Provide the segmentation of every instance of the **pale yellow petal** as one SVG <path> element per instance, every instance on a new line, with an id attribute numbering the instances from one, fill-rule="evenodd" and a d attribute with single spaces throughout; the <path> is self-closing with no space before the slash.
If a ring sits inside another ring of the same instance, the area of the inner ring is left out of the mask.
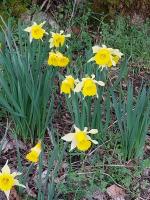
<path id="1" fill-rule="evenodd" d="M 98 143 L 98 141 L 96 140 L 91 140 L 93 139 L 89 140 L 94 144 L 97 145 Z"/>
<path id="2" fill-rule="evenodd" d="M 122 55 L 123 57 L 123 53 L 122 53 L 117 49 L 113 49 L 113 54 L 118 56 L 120 59 Z"/>
<path id="3" fill-rule="evenodd" d="M 79 132 L 80 130 L 78 127 L 77 128 L 75 124 L 74 126 L 75 132 Z"/>
<path id="4" fill-rule="evenodd" d="M 38 25 L 41 27 L 47 22 L 45 21 L 40 24 Z"/>
<path id="5" fill-rule="evenodd" d="M 17 176 L 19 176 L 23 173 L 18 172 L 13 172 L 11 175 L 15 178 Z"/>
<path id="6" fill-rule="evenodd" d="M 88 63 L 95 60 L 95 57 L 93 57 L 86 62 Z"/>
<path id="7" fill-rule="evenodd" d="M 28 28 L 24 29 L 24 31 L 29 32 L 31 32 L 31 27 L 26 27 Z"/>
<path id="8" fill-rule="evenodd" d="M 95 77 L 95 75 L 93 74 L 91 76 L 93 80 Z"/>
<path id="9" fill-rule="evenodd" d="M 74 92 L 80 92 L 82 90 L 83 84 L 84 83 L 80 82 L 78 83 L 77 84 L 75 88 L 74 87 Z"/>
<path id="10" fill-rule="evenodd" d="M 97 84 L 101 86 L 105 86 L 105 83 L 102 81 L 96 81 Z"/>
<path id="11" fill-rule="evenodd" d="M 87 133 L 93 134 L 97 134 L 98 132 L 98 130 L 96 129 L 92 129 Z"/>
<path id="12" fill-rule="evenodd" d="M 52 38 L 49 40 L 50 44 L 50 48 L 53 48 L 54 47 L 53 43 L 53 39 Z"/>
<path id="13" fill-rule="evenodd" d="M 86 126 L 84 129 L 84 132 L 87 132 L 88 128 Z"/>
<path id="14" fill-rule="evenodd" d="M 15 179 L 15 185 L 18 186 L 25 188 L 26 188 L 26 186 L 22 184 L 20 184 L 18 180 Z"/>
<path id="15" fill-rule="evenodd" d="M 63 34 L 65 32 L 62 30 L 60 30 L 60 34 Z"/>
<path id="16" fill-rule="evenodd" d="M 4 192 L 7 198 L 7 200 L 9 200 L 10 190 Z"/>
<path id="17" fill-rule="evenodd" d="M 5 165 L 4 166 L 1 171 L 3 172 L 1 173 L 6 173 L 10 174 L 10 169 L 8 165 L 8 160 L 7 160 Z"/>
<path id="18" fill-rule="evenodd" d="M 32 40 L 33 39 L 31 33 L 30 36 L 30 40 L 29 38 L 31 44 Z"/>
<path id="19" fill-rule="evenodd" d="M 72 141 L 74 137 L 74 133 L 69 133 L 67 134 L 62 137 L 60 138 L 65 141 L 70 142 Z"/>
<path id="20" fill-rule="evenodd" d="M 88 135 L 87 137 L 92 143 L 97 144 L 98 144 L 98 141 L 91 139 L 92 138 Z"/>
<path id="21" fill-rule="evenodd" d="M 101 48 L 100 46 L 96 45 L 92 47 L 93 53 L 97 53 Z"/>
<path id="22" fill-rule="evenodd" d="M 106 45 L 102 45 L 102 48 L 107 48 L 107 46 Z"/>
<path id="23" fill-rule="evenodd" d="M 71 143 L 71 146 L 70 151 L 71 151 L 76 148 L 76 141 L 74 139 Z"/>
<path id="24" fill-rule="evenodd" d="M 65 37 L 71 37 L 71 34 L 66 34 Z"/>

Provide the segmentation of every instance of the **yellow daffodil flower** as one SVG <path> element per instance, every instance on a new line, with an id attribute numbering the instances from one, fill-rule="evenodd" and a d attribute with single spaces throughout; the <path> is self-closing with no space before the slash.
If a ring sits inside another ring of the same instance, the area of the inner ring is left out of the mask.
<path id="1" fill-rule="evenodd" d="M 103 47 L 98 46 L 94 46 L 92 49 L 94 54 L 95 54 L 95 56 L 91 58 L 88 62 L 95 61 L 97 65 L 98 65 L 103 68 L 105 67 L 109 67 L 116 66 L 116 65 L 123 54 L 117 49 L 108 48 L 104 45 L 101 46 Z"/>
<path id="2" fill-rule="evenodd" d="M 35 21 L 32 26 L 28 27 L 25 29 L 23 30 L 30 33 L 30 41 L 31 43 L 33 39 L 37 40 L 41 39 L 41 41 L 44 35 L 45 34 L 49 34 L 42 28 L 43 26 L 46 22 L 44 20 L 44 22 L 38 25 Z"/>
<path id="3" fill-rule="evenodd" d="M 64 35 L 66 34 L 62 34 L 65 32 L 61 30 L 60 33 L 57 33 L 51 32 L 52 36 L 52 39 L 51 37 L 49 41 L 50 43 L 50 48 L 55 47 L 57 48 L 63 46 L 65 42 L 65 40 L 66 38 L 72 36 L 69 34 Z"/>
<path id="4" fill-rule="evenodd" d="M 90 136 L 87 134 L 94 134 L 98 133 L 98 130 L 96 129 L 91 129 L 89 132 L 87 127 L 84 128 L 84 130 L 81 130 L 75 126 L 74 125 L 75 131 L 75 133 L 69 133 L 62 137 L 61 139 L 68 142 L 71 142 L 71 147 L 70 151 L 76 148 L 81 151 L 86 151 L 90 148 L 92 143 L 97 144 L 99 143 L 95 140 L 92 140 Z"/>
<path id="5" fill-rule="evenodd" d="M 62 53 L 58 52 L 54 53 L 56 52 L 50 52 L 49 55 L 48 61 L 48 65 L 51 65 L 55 67 L 66 67 L 67 66 L 69 62 L 69 58 L 63 55 Z"/>
<path id="6" fill-rule="evenodd" d="M 36 147 L 31 148 L 30 152 L 26 155 L 26 159 L 29 161 L 34 162 L 32 163 L 37 163 L 39 161 L 39 157 L 41 152 L 41 141 L 40 141 L 34 146 Z"/>
<path id="7" fill-rule="evenodd" d="M 105 86 L 105 83 L 101 81 L 96 81 L 95 79 L 95 75 L 93 74 L 92 74 L 90 79 L 90 77 L 82 78 L 82 81 L 77 83 L 76 88 L 75 86 L 74 92 L 83 92 L 81 93 L 85 96 L 83 97 L 90 96 L 95 96 L 95 94 L 98 98 L 97 90 L 97 86 L 96 84 L 97 84 L 101 86 Z"/>
<path id="8" fill-rule="evenodd" d="M 123 55 L 118 49 L 111 49 L 112 59 L 115 63 L 116 64 L 118 64 L 119 61 Z M 108 65 L 108 67 L 112 67 L 112 65 L 113 65 L 111 61 L 110 61 Z"/>
<path id="9" fill-rule="evenodd" d="M 25 186 L 19 183 L 19 182 L 16 178 L 16 176 L 18 176 L 22 174 L 18 172 L 13 172 L 12 174 L 8 165 L 8 160 L 2 169 L 0 173 L 0 190 L 4 192 L 8 200 L 9 200 L 9 197 L 10 191 L 15 185 L 20 186 L 25 188 Z"/>
<path id="10" fill-rule="evenodd" d="M 65 80 L 62 81 L 61 86 L 61 93 L 66 93 L 64 94 L 70 95 L 74 88 L 75 84 L 75 79 L 70 75 L 68 76 L 66 76 Z"/>

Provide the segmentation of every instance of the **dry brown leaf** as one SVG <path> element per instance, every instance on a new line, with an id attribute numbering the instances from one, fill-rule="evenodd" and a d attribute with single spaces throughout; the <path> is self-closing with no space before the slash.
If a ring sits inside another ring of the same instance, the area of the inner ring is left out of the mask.
<path id="1" fill-rule="evenodd" d="M 3 153 L 7 153 L 8 151 L 13 149 L 16 148 L 17 144 L 19 148 L 23 150 L 26 150 L 26 146 L 22 141 L 18 140 L 17 139 L 17 143 L 16 145 L 16 141 L 12 139 L 5 138 L 4 142 L 3 140 L 2 149 Z"/>
<path id="2" fill-rule="evenodd" d="M 13 188 L 10 193 L 9 200 L 21 200 L 21 199 L 18 195 L 16 190 L 14 189 L 16 188 Z"/>
<path id="3" fill-rule="evenodd" d="M 102 192 L 98 190 L 94 192 L 92 196 L 94 199 L 95 200 L 107 200 L 107 198 L 104 192 Z"/>
<path id="4" fill-rule="evenodd" d="M 107 192 L 110 197 L 114 200 L 125 200 L 125 195 L 126 197 L 125 191 L 121 188 L 114 184 L 115 185 L 111 185 L 111 186 L 107 188 Z"/>

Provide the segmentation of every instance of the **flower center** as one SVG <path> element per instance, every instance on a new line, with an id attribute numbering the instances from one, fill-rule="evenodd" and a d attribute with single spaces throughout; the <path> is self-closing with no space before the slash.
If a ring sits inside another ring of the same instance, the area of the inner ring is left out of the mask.
<path id="1" fill-rule="evenodd" d="M 41 39 L 43 36 L 45 32 L 44 29 L 43 29 L 40 27 L 36 25 L 37 26 L 32 27 L 31 33 L 33 38 L 36 39 Z"/>
<path id="2" fill-rule="evenodd" d="M 15 182 L 15 181 L 12 175 L 7 173 L 1 173 L 0 176 L 0 188 L 2 191 L 6 191 L 9 190 L 14 186 Z"/>
<path id="3" fill-rule="evenodd" d="M 9 179 L 7 178 L 3 178 L 2 180 L 3 184 L 8 184 L 9 183 Z"/>

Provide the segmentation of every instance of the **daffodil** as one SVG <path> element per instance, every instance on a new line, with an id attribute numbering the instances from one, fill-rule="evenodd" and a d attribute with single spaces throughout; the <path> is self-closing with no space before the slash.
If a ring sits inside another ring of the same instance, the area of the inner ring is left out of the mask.
<path id="1" fill-rule="evenodd" d="M 33 22 L 33 25 L 29 27 L 28 27 L 25 29 L 23 30 L 30 33 L 30 41 L 31 43 L 33 39 L 37 40 L 41 39 L 41 41 L 44 35 L 45 34 L 49 34 L 42 28 L 43 26 L 46 22 L 44 20 L 44 22 L 38 25 L 36 22 Z"/>
<path id="2" fill-rule="evenodd" d="M 0 177 L 0 190 L 4 192 L 8 200 L 9 200 L 9 197 L 10 191 L 15 185 L 20 186 L 25 188 L 25 186 L 19 183 L 19 182 L 16 178 L 16 176 L 18 176 L 22 174 L 18 172 L 13 172 L 12 174 L 8 165 L 8 160 L 2 169 L 1 168 Z"/>
<path id="3" fill-rule="evenodd" d="M 63 46 L 65 42 L 65 40 L 66 38 L 72 36 L 70 34 L 66 34 L 65 36 L 64 31 L 61 30 L 60 33 L 57 33 L 51 32 L 52 36 L 49 41 L 50 43 L 50 48 L 55 47 L 57 48 Z"/>
<path id="4" fill-rule="evenodd" d="M 103 47 L 98 46 L 94 46 L 92 49 L 94 54 L 95 54 L 95 56 L 91 58 L 88 62 L 95 61 L 96 64 L 103 68 L 105 67 L 109 67 L 116 66 L 116 65 L 123 54 L 117 49 L 108 48 L 104 45 L 101 46 Z"/>
<path id="5" fill-rule="evenodd" d="M 82 81 L 77 83 L 76 88 L 75 86 L 74 92 L 83 92 L 81 93 L 85 96 L 83 97 L 90 96 L 95 96 L 95 94 L 98 98 L 97 89 L 97 84 L 101 86 L 105 86 L 105 83 L 104 82 L 95 80 L 95 75 L 93 74 L 92 74 L 90 79 L 90 77 L 82 78 Z"/>
<path id="6" fill-rule="evenodd" d="M 118 49 L 111 49 L 112 59 L 117 65 L 119 61 L 123 55 Z M 112 67 L 112 62 L 110 61 L 108 65 L 108 67 Z"/>
<path id="7" fill-rule="evenodd" d="M 41 152 L 41 141 L 40 141 L 32 148 L 31 148 L 30 152 L 26 155 L 26 159 L 29 161 L 34 162 L 32 163 L 37 163 L 39 161 L 39 157 Z"/>
<path id="8" fill-rule="evenodd" d="M 98 133 L 98 130 L 96 129 L 92 129 L 88 131 L 88 128 L 86 127 L 85 126 L 84 130 L 81 130 L 75 126 L 74 125 L 75 131 L 74 133 L 69 133 L 62 137 L 61 139 L 68 142 L 71 142 L 71 147 L 70 151 L 76 148 L 81 151 L 86 151 L 91 147 L 92 143 L 97 144 L 99 143 L 95 140 L 91 139 L 92 138 L 88 135 L 90 134 L 94 134 Z"/>
<path id="9" fill-rule="evenodd" d="M 48 61 L 48 65 L 51 65 L 55 67 L 66 67 L 67 66 L 69 62 L 69 58 L 65 56 L 61 53 L 57 51 L 56 53 L 54 52 L 50 52 L 49 55 Z"/>
<path id="10" fill-rule="evenodd" d="M 75 84 L 75 79 L 70 75 L 68 76 L 66 76 L 65 80 L 62 81 L 61 86 L 61 93 L 66 93 L 64 94 L 70 95 L 74 88 Z"/>

